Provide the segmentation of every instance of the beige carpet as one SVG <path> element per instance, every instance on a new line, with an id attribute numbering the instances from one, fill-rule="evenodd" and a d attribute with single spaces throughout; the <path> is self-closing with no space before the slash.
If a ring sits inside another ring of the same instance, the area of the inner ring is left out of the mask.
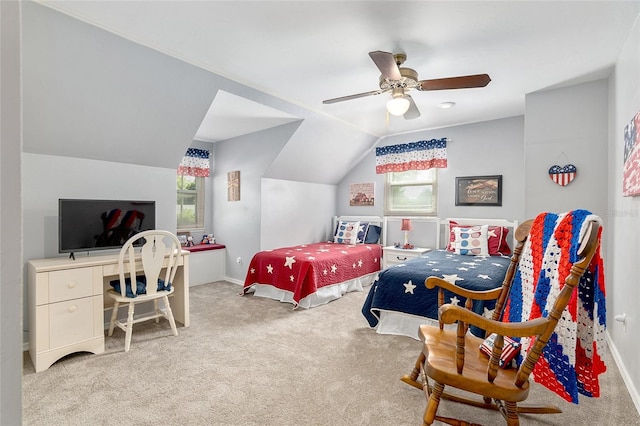
<path id="1" fill-rule="evenodd" d="M 238 297 L 239 286 L 223 282 L 191 287 L 191 328 L 179 328 L 179 336 L 173 337 L 167 322 L 139 324 L 134 331 L 131 352 L 124 354 L 124 333 L 118 329 L 106 342 L 106 352 L 100 355 L 76 354 L 59 361 L 47 370 L 36 374 L 26 352 L 23 382 L 23 425 L 416 425 L 420 425 L 425 403 L 422 392 L 401 382 L 399 378 L 410 371 L 421 346 L 419 342 L 406 337 L 379 335 L 369 328 L 360 312 L 366 293 L 351 293 L 327 305 L 309 310 L 292 311 L 291 305 L 251 296 Z M 609 370 L 602 378 L 603 397 L 598 399 L 582 397 L 580 405 L 569 404 L 536 384 L 530 398 L 531 402 L 557 404 L 565 411 L 560 415 L 522 416 L 521 425 L 640 425 L 640 417 L 610 356 L 606 354 Z M 501 415 L 444 401 L 441 405 L 440 415 L 455 415 L 487 425 L 502 424 Z"/>

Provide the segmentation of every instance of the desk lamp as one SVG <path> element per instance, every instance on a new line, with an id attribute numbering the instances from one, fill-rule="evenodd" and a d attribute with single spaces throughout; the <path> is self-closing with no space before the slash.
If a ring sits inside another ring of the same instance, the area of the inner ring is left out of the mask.
<path id="1" fill-rule="evenodd" d="M 411 219 L 402 219 L 401 230 L 405 232 L 404 246 L 402 247 L 405 249 L 410 249 L 414 247 L 408 243 L 408 232 L 412 230 L 412 226 Z"/>

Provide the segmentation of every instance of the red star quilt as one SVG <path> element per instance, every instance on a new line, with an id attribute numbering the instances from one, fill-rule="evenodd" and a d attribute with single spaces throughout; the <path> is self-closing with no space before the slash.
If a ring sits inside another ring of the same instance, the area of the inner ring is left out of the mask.
<path id="1" fill-rule="evenodd" d="M 296 305 L 304 298 L 315 293 L 318 289 L 351 280 L 380 270 L 381 246 L 377 244 L 363 244 L 351 245 L 326 242 L 328 243 L 315 243 L 258 252 L 251 260 L 244 285 L 244 294 L 256 284 L 269 285 L 292 294 L 294 305 Z"/>

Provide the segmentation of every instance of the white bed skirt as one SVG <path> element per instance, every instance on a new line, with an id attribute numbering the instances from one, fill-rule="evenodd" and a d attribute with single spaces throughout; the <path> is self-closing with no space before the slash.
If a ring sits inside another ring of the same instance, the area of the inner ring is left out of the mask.
<path id="1" fill-rule="evenodd" d="M 419 327 L 424 324 L 435 326 L 438 327 L 438 321 L 430 318 L 413 315 L 394 311 L 387 311 L 381 310 L 379 313 L 379 321 L 375 328 L 377 333 L 381 334 L 400 335 L 410 337 L 416 340 L 420 340 L 418 334 Z M 449 324 L 444 326 L 447 328 L 451 328 L 455 329 L 455 324 Z"/>
<path id="2" fill-rule="evenodd" d="M 364 287 L 371 285 L 377 277 L 378 271 L 376 272 L 343 282 L 319 288 L 315 293 L 305 297 L 297 304 L 293 301 L 293 294 L 292 292 L 279 289 L 269 284 L 264 284 L 256 283 L 252 285 L 252 288 L 254 296 L 268 298 L 291 304 L 295 307 L 310 308 L 322 305 L 339 298 L 348 292 L 363 291 Z"/>

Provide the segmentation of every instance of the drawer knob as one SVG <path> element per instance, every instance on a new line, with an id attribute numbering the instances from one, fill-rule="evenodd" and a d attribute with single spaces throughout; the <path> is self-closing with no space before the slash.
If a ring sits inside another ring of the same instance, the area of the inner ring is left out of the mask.
<path id="1" fill-rule="evenodd" d="M 68 288 L 70 288 L 71 289 L 76 287 L 76 282 L 74 281 L 70 282 L 69 281 Z"/>
<path id="2" fill-rule="evenodd" d="M 68 310 L 68 311 L 72 313 L 76 311 L 77 307 L 74 305 L 73 305 L 69 307 Z"/>

